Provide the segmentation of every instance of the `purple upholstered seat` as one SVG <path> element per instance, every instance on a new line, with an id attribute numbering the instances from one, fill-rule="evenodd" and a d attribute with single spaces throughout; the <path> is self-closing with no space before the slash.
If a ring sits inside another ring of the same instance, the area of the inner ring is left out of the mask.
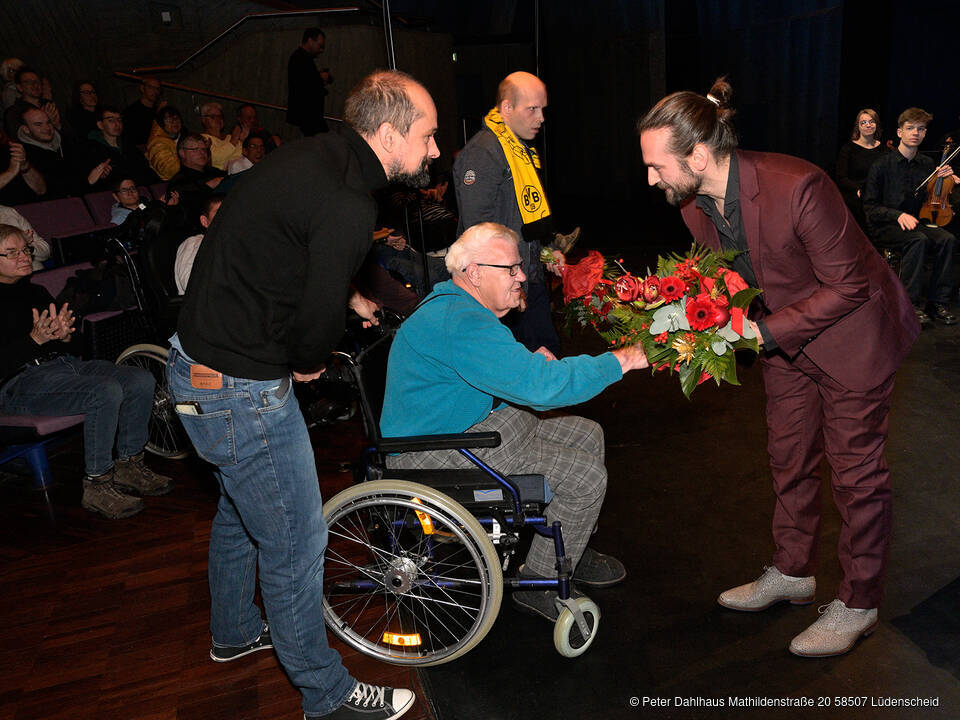
<path id="1" fill-rule="evenodd" d="M 79 271 L 83 269 L 89 269 L 93 267 L 89 261 L 38 272 L 31 275 L 30 281 L 47 289 L 51 296 L 55 298 L 61 293 L 66 285 L 68 279 L 73 276 Z"/>
<path id="2" fill-rule="evenodd" d="M 112 226 L 111 220 L 112 210 L 113 206 L 116 202 L 111 191 L 104 191 L 85 195 L 83 199 L 97 227 L 101 227 Z"/>
<path id="3" fill-rule="evenodd" d="M 33 474 L 35 487 L 43 490 L 53 481 L 46 450 L 46 444 L 52 441 L 55 434 L 83 423 L 86 415 L 46 416 L 8 415 L 0 414 L 0 440 L 6 446 L 0 447 L 0 465 L 16 458 L 24 458 L 30 466 Z"/>
<path id="4" fill-rule="evenodd" d="M 76 425 L 84 421 L 85 414 L 57 416 L 9 415 L 0 414 L 0 426 L 11 427 L 33 428 L 38 436 L 45 436 Z"/>
<path id="5" fill-rule="evenodd" d="M 67 198 L 40 202 L 17 206 L 17 211 L 26 218 L 41 236 L 48 239 L 64 238 L 87 233 L 96 229 L 96 225 L 82 199 L 77 197 Z"/>

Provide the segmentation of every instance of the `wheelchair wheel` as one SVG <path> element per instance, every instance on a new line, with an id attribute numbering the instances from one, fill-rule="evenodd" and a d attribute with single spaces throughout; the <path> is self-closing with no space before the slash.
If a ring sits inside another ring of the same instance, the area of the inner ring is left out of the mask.
<path id="1" fill-rule="evenodd" d="M 585 638 L 570 609 L 564 608 L 561 612 L 555 624 L 553 637 L 556 650 L 565 657 L 576 657 L 584 653 L 590 646 L 596 637 L 601 615 L 599 608 L 593 601 L 586 597 L 580 597 L 574 601 L 584 616 L 590 631 L 589 637 Z"/>
<path id="2" fill-rule="evenodd" d="M 503 584 L 498 555 L 485 530 L 465 508 L 442 493 L 422 485 L 398 480 L 381 480 L 354 485 L 323 504 L 329 534 L 324 571 L 324 617 L 329 628 L 345 642 L 366 655 L 396 665 L 423 666 L 440 664 L 460 657 L 481 641 L 496 619 L 502 600 Z"/>
<path id="3" fill-rule="evenodd" d="M 168 391 L 165 370 L 168 354 L 168 350 L 160 346 L 149 344 L 138 344 L 128 348 L 116 359 L 116 364 L 137 367 L 149 371 L 154 377 L 156 384 L 148 431 L 148 441 L 144 449 L 155 455 L 169 459 L 180 459 L 186 457 L 192 445 L 173 407 L 173 401 Z"/>

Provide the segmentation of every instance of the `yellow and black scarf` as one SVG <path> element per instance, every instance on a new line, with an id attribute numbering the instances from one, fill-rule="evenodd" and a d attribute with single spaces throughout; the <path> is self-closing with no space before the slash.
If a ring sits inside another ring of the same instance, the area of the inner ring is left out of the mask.
<path id="1" fill-rule="evenodd" d="M 524 224 L 530 224 L 547 217 L 551 214 L 537 171 L 541 166 L 536 150 L 519 141 L 503 120 L 497 108 L 493 107 L 485 118 L 486 125 L 498 138 L 512 173 L 517 202 Z"/>

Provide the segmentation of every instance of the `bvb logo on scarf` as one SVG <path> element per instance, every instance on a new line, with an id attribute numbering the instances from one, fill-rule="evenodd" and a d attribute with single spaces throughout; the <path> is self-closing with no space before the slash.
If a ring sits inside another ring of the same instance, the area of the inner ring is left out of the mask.
<path id="1" fill-rule="evenodd" d="M 500 115 L 499 110 L 495 107 L 485 116 L 485 124 L 497 137 L 500 142 L 512 174 L 517 201 L 524 224 L 532 223 L 549 216 L 551 212 L 543 191 L 537 171 L 540 167 L 539 157 L 534 148 L 529 148 L 518 140 L 514 134 L 507 126 Z"/>

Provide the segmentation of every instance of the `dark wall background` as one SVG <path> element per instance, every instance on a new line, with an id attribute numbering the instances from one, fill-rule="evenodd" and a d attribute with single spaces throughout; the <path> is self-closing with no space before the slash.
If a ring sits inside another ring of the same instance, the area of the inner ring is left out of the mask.
<path id="1" fill-rule="evenodd" d="M 675 216 L 648 187 L 633 129 L 636 118 L 666 93 L 686 88 L 705 93 L 715 76 L 728 73 L 736 92 L 737 122 L 743 147 L 796 154 L 831 170 L 840 143 L 847 138 L 857 108 L 871 106 L 881 113 L 888 137 L 895 137 L 895 116 L 907 106 L 920 105 L 935 114 L 925 149 L 937 154 L 936 139 L 960 124 L 955 62 L 955 0 L 930 0 L 924 4 L 874 0 L 497 0 L 467 3 L 436 0 L 392 0 L 398 65 L 424 81 L 438 101 L 444 167 L 493 102 L 497 81 L 514 69 L 538 70 L 548 85 L 550 100 L 543 140 L 552 205 L 563 222 L 593 222 L 612 234 Z M 68 105 L 70 86 L 81 78 L 95 81 L 104 101 L 125 105 L 137 96 L 133 84 L 111 78 L 112 70 L 177 63 L 246 13 L 322 6 L 326 3 L 228 0 L 35 0 L 0 3 L 0 54 L 22 56 L 52 78 L 60 105 Z M 366 0 L 357 1 L 362 11 L 335 18 L 301 18 L 250 22 L 198 62 L 169 79 L 282 104 L 285 98 L 285 62 L 303 27 L 318 23 L 328 30 L 328 51 L 320 62 L 331 67 L 338 81 L 331 87 L 330 110 L 337 114 L 353 81 L 386 61 L 380 11 Z M 203 101 L 204 97 L 169 91 L 170 99 L 188 110 Z M 266 124 L 289 135 L 280 113 L 265 113 Z M 160 24 L 160 11 L 171 13 L 171 25 Z"/>

